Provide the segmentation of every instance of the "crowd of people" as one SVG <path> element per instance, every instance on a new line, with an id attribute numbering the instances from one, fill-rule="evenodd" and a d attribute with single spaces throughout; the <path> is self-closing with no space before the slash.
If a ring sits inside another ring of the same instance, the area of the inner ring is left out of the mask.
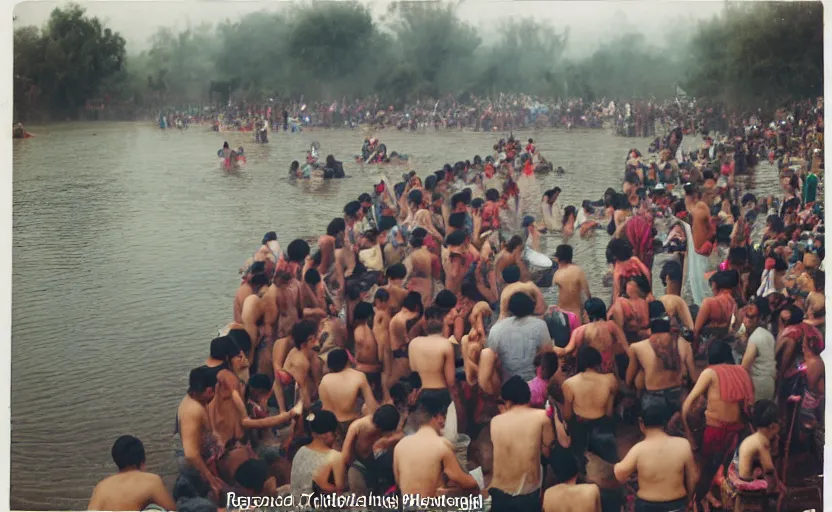
<path id="1" fill-rule="evenodd" d="M 820 467 L 823 439 L 825 301 L 824 296 L 823 129 L 818 107 L 791 112 L 772 137 L 749 120 L 722 137 L 705 136 L 693 151 L 684 151 L 681 126 L 652 145 L 659 157 L 647 160 L 636 147 L 622 160 L 623 186 L 577 205 L 563 205 L 558 187 L 539 193 L 534 172 L 535 141 L 501 140 L 490 155 L 452 164 L 420 178 L 413 170 L 395 184 L 384 179 L 335 215 L 313 248 L 301 238 L 282 246 L 277 233 L 269 231 L 243 268 L 228 324 L 206 348 L 205 359 L 190 371 L 187 390 L 176 412 L 175 451 L 180 470 L 171 494 L 158 477 L 144 471 L 146 457 L 141 441 L 128 435 L 116 440 L 112 454 L 119 471 L 96 486 L 88 508 L 99 510 L 139 510 L 151 504 L 166 510 L 208 510 L 235 506 L 239 497 L 293 497 L 296 508 L 309 493 L 385 496 L 407 506 L 406 496 L 463 498 L 494 511 L 670 511 L 724 509 L 756 499 L 769 504 L 786 496 L 796 456 L 810 469 Z M 574 237 L 608 237 L 609 291 L 592 289 L 568 242 Z M 744 189 L 748 173 L 779 173 L 781 192 L 764 198 Z M 546 236 L 562 238 L 548 267 L 528 258 Z M 557 287 L 557 304 L 547 304 L 540 288 Z M 634 446 L 621 445 L 626 428 L 640 432 Z M 766 154 L 775 165 L 759 165 L 750 155 Z M 653 295 L 657 279 L 665 293 Z"/>

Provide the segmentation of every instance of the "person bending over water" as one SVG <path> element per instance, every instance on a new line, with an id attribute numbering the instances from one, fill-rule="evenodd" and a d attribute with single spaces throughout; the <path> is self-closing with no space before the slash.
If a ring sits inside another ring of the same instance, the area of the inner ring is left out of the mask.
<path id="1" fill-rule="evenodd" d="M 118 473 L 104 479 L 95 486 L 87 510 L 128 511 L 142 510 L 152 504 L 168 511 L 176 510 L 176 504 L 159 476 L 145 471 L 146 465 L 146 459 L 144 447 L 141 441 L 133 436 L 126 435 L 118 438 L 114 444 L 111 451 L 112 457 L 118 469 Z"/>

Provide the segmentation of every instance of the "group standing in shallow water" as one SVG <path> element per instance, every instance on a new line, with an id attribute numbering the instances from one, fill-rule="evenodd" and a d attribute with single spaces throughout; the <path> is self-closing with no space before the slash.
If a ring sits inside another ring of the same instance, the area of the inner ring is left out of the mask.
<path id="1" fill-rule="evenodd" d="M 483 497 L 492 511 L 678 511 L 741 507 L 752 500 L 775 502 L 787 496 L 798 458 L 803 468 L 819 468 L 824 392 L 824 236 L 821 169 L 822 139 L 803 122 L 783 148 L 750 132 L 742 142 L 775 146 L 783 193 L 766 199 L 742 191 L 734 144 L 707 139 L 693 155 L 681 153 L 679 135 L 670 136 L 655 162 L 646 161 L 636 148 L 626 158 L 622 188 L 576 206 L 561 204 L 559 187 L 538 194 L 534 169 L 525 163 L 537 152 L 509 138 L 496 154 L 446 166 L 422 178 L 410 171 L 396 184 L 383 180 L 333 218 L 313 248 L 300 238 L 283 247 L 271 231 L 244 267 L 233 302 L 232 320 L 211 343 L 206 359 L 190 372 L 188 388 L 176 412 L 175 452 L 181 468 L 171 497 L 144 468 L 144 452 L 138 439 L 118 440 L 112 454 L 121 472 L 97 485 L 89 508 L 134 509 L 151 503 L 180 510 L 225 507 L 227 496 L 299 496 L 305 492 Z M 574 258 L 569 236 L 602 236 L 608 232 L 609 296 L 602 299 Z M 547 269 L 537 265 L 535 254 L 543 236 L 564 237 Z M 540 289 L 557 286 L 558 304 L 548 305 Z M 641 431 L 635 446 L 621 446 L 623 432 Z M 656 276 L 665 292 L 654 297 Z"/>

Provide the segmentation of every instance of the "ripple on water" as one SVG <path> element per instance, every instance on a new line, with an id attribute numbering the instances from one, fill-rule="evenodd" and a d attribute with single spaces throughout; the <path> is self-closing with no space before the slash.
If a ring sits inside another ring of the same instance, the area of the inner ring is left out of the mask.
<path id="1" fill-rule="evenodd" d="M 276 230 L 284 244 L 295 237 L 315 238 L 348 201 L 371 189 L 383 174 L 397 181 L 405 167 L 362 168 L 352 162 L 363 141 L 363 131 L 324 131 L 295 134 L 274 133 L 269 145 L 255 146 L 248 134 L 218 134 L 196 126 L 181 135 L 130 122 L 41 126 L 37 138 L 14 142 L 13 245 L 11 505 L 14 509 L 83 509 L 96 482 L 115 469 L 108 453 L 116 437 L 130 432 L 144 441 L 150 470 L 169 476 L 176 468 L 169 447 L 176 407 L 185 390 L 188 370 L 202 363 L 216 328 L 230 320 L 232 299 L 239 281 L 238 268 L 256 248 L 265 231 Z M 647 139 L 624 139 L 599 131 L 545 131 L 530 134 L 547 158 L 568 170 L 566 175 L 541 178 L 540 189 L 561 186 L 564 205 L 599 198 L 607 187 L 620 185 L 624 156 L 631 146 L 647 148 Z M 497 136 L 493 134 L 458 132 L 416 134 L 384 131 L 382 136 L 388 148 L 410 155 L 415 169 L 422 178 L 449 162 L 487 155 Z M 310 142 L 319 140 L 323 157 L 331 153 L 343 161 L 350 180 L 294 183 L 286 178 L 290 161 L 303 159 Z M 600 290 L 605 265 L 606 234 L 584 240 L 572 239 L 576 259 L 585 269 L 593 291 Z M 247 165 L 237 174 L 222 173 L 215 156 L 223 141 L 246 147 Z M 770 194 L 778 186 L 769 166 L 757 178 L 757 189 Z M 546 251 L 551 255 L 561 239 L 546 239 Z M 556 291 L 546 290 L 547 300 L 556 300 Z"/>

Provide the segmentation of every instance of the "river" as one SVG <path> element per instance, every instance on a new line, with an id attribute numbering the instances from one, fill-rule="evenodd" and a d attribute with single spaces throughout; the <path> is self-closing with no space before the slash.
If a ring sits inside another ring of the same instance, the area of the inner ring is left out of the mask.
<path id="1" fill-rule="evenodd" d="M 275 229 L 284 245 L 294 238 L 318 236 L 347 203 L 376 184 L 382 171 L 395 181 L 406 168 L 362 169 L 351 162 L 364 140 L 362 131 L 322 131 L 272 135 L 269 145 L 255 145 L 252 134 L 212 132 L 199 125 L 182 132 L 135 123 L 84 123 L 30 127 L 37 137 L 13 142 L 13 276 L 11 416 L 11 509 L 84 509 L 95 482 L 116 470 L 109 451 L 119 435 L 133 434 L 145 443 L 148 470 L 170 477 L 176 470 L 170 445 L 176 407 L 186 390 L 188 370 L 203 363 L 218 327 L 231 320 L 233 296 L 239 283 L 238 267 L 257 248 L 264 233 Z M 561 204 L 580 205 L 581 199 L 598 199 L 609 186 L 620 187 L 626 150 L 634 146 L 646 152 L 649 140 L 620 138 L 603 131 L 551 131 L 519 133 L 523 141 L 530 136 L 548 160 L 567 169 L 566 175 L 541 178 L 541 191 L 556 185 L 563 189 Z M 422 178 L 447 163 L 487 155 L 498 134 L 455 132 L 401 133 L 387 130 L 378 134 L 390 151 L 406 152 Z M 343 160 L 350 179 L 296 184 L 286 178 L 290 161 L 302 160 L 311 141 L 320 141 L 322 157 L 330 153 Z M 602 291 L 607 235 L 573 241 L 576 262 L 586 269 L 592 290 Z M 215 153 L 224 141 L 245 147 L 248 163 L 238 175 L 221 172 Z M 758 171 L 757 184 L 768 194 L 777 187 L 775 171 L 766 163 Z M 549 255 L 560 240 L 548 239 Z"/>

